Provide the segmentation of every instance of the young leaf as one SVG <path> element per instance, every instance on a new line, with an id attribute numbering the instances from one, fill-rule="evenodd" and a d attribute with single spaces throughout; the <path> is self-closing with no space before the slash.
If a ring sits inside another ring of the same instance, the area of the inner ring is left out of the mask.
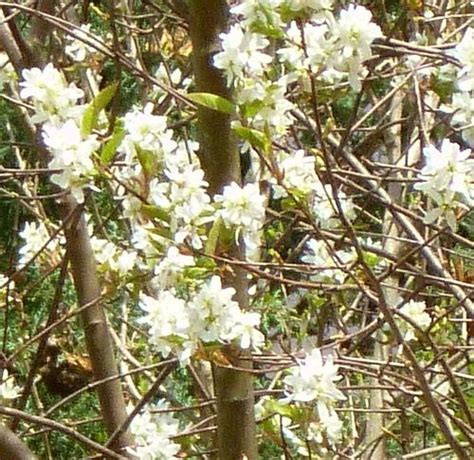
<path id="1" fill-rule="evenodd" d="M 169 211 L 166 211 L 161 208 L 156 207 L 158 206 L 148 205 L 143 205 L 142 209 L 143 209 L 144 213 L 149 217 L 155 219 L 169 223 L 170 221 L 170 215 Z"/>
<path id="2" fill-rule="evenodd" d="M 226 99 L 220 96 L 209 93 L 190 93 L 186 95 L 188 98 L 197 104 L 216 111 L 228 114 L 233 114 L 235 110 L 234 104 Z"/>
<path id="3" fill-rule="evenodd" d="M 157 161 L 156 156 L 153 152 L 141 149 L 142 148 L 137 148 L 137 153 L 138 159 L 146 175 L 149 177 L 153 176 L 155 174 L 157 167 Z"/>
<path id="4" fill-rule="evenodd" d="M 266 153 L 270 150 L 270 142 L 267 136 L 263 132 L 253 129 L 242 126 L 234 126 L 233 129 L 238 136 L 242 139 L 250 143 L 253 147 L 258 149 Z"/>
<path id="5" fill-rule="evenodd" d="M 205 248 L 205 253 L 211 255 L 215 253 L 222 227 L 223 227 L 223 222 L 221 218 L 218 218 L 213 224 L 208 235 L 208 237 Z"/>
<path id="6" fill-rule="evenodd" d="M 119 83 L 117 82 L 108 86 L 101 91 L 99 93 L 91 102 L 85 111 L 82 119 L 81 128 L 81 132 L 83 136 L 88 136 L 97 125 L 99 115 L 101 111 L 105 109 L 112 99 L 117 90 Z"/>
<path id="7" fill-rule="evenodd" d="M 125 135 L 125 130 L 121 127 L 116 127 L 113 132 L 112 136 L 110 139 L 102 149 L 100 157 L 102 164 L 107 165 L 113 158 Z"/>

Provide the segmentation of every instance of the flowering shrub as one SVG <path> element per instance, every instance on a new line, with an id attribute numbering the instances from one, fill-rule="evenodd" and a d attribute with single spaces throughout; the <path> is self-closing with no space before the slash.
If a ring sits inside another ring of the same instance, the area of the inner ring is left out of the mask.
<path id="1" fill-rule="evenodd" d="M 52 45 L 64 44 L 62 55 L 43 66 L 26 67 L 17 76 L 8 56 L 1 59 L 0 80 L 8 104 L 16 105 L 30 131 L 36 130 L 37 159 L 28 153 L 20 130 L 0 118 L 12 150 L 0 172 L 6 194 L 23 205 L 12 227 L 18 228 L 18 247 L 0 278 L 0 303 L 6 325 L 10 314 L 24 327 L 23 308 L 34 317 L 34 326 L 3 351 L 15 358 L 38 340 L 40 351 L 30 374 L 22 360 L 18 379 L 31 393 L 57 359 L 40 324 L 58 331 L 70 318 L 63 315 L 64 302 L 73 308 L 76 297 L 60 293 L 69 282 L 65 274 L 45 299 L 53 305 L 48 316 L 35 316 L 36 297 L 29 292 L 70 258 L 75 213 L 58 219 L 55 204 L 70 194 L 85 217 L 90 247 L 96 261 L 101 285 L 100 300 L 109 308 L 111 336 L 118 347 L 127 399 L 148 401 L 129 426 L 134 439 L 127 452 L 145 459 L 200 455 L 210 447 L 206 433 L 215 429 L 200 422 L 214 400 L 206 365 L 229 370 L 239 360 L 237 372 L 253 370 L 258 386 L 256 409 L 261 438 L 271 440 L 261 447 L 260 458 L 334 458 L 367 456 L 379 448 L 377 458 L 396 458 L 407 453 L 460 452 L 472 438 L 467 395 L 471 371 L 465 350 L 470 348 L 472 245 L 472 207 L 474 199 L 473 121 L 474 117 L 474 29 L 453 19 L 466 17 L 464 6 L 410 3 L 406 17 L 397 2 L 381 7 L 368 2 L 339 2 L 331 0 L 245 0 L 231 3 L 229 24 L 212 46 L 208 63 L 230 90 L 230 98 L 195 90 L 187 22 L 194 20 L 166 1 L 152 7 L 121 4 L 110 16 L 94 4 L 94 22 L 69 29 L 64 25 L 50 37 Z M 242 171 L 213 194 L 195 121 L 196 109 L 227 117 Z M 161 381 L 148 367 L 169 362 L 177 368 L 150 396 L 149 382 Z M 5 369 L 0 387 L 2 400 L 18 399 L 22 392 Z M 104 17 L 111 17 L 111 32 L 106 34 Z M 114 65 L 116 82 L 108 83 Z M 432 432 L 426 440 L 425 422 Z"/>

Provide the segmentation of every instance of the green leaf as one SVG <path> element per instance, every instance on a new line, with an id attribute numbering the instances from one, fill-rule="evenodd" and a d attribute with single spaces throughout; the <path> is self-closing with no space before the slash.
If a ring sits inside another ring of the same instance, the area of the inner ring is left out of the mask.
<path id="1" fill-rule="evenodd" d="M 228 114 L 233 114 L 235 111 L 235 107 L 233 103 L 226 99 L 220 96 L 214 94 L 208 93 L 190 93 L 186 95 L 189 99 L 197 104 L 216 111 Z"/>
<path id="2" fill-rule="evenodd" d="M 154 175 L 157 169 L 157 161 L 156 156 L 153 152 L 146 150 L 141 149 L 136 146 L 137 154 L 138 159 L 146 175 L 150 177 Z"/>
<path id="3" fill-rule="evenodd" d="M 262 132 L 257 130 L 241 126 L 234 126 L 233 128 L 237 135 L 242 139 L 250 143 L 253 147 L 258 149 L 264 152 L 269 152 L 271 145 L 271 143 L 267 136 Z"/>
<path id="4" fill-rule="evenodd" d="M 205 248 L 205 253 L 209 255 L 213 255 L 215 253 L 217 246 L 221 229 L 223 226 L 223 222 L 221 218 L 217 218 L 219 219 L 215 220 L 208 235 L 208 237 Z"/>
<path id="5" fill-rule="evenodd" d="M 83 116 L 81 126 L 81 134 L 84 136 L 88 136 L 97 125 L 99 115 L 101 111 L 105 109 L 110 102 L 114 96 L 117 90 L 119 83 L 117 82 L 108 86 L 101 91 L 99 93 L 92 101 L 88 106 Z"/>
<path id="6" fill-rule="evenodd" d="M 125 136 L 125 130 L 119 126 L 114 129 L 112 136 L 103 148 L 101 152 L 100 157 L 102 164 L 106 165 L 111 162 L 116 152 L 122 141 Z"/>
<path id="7" fill-rule="evenodd" d="M 170 217 L 169 212 L 155 206 L 151 205 L 143 205 L 142 209 L 147 216 L 151 218 L 157 219 L 161 221 L 168 222 L 170 221 Z"/>

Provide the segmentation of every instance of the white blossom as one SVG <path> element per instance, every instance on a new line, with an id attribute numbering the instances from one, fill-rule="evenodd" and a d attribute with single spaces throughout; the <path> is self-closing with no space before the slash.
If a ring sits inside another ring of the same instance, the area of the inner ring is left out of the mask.
<path id="1" fill-rule="evenodd" d="M 333 25 L 332 31 L 342 47 L 342 57 L 347 58 L 358 56 L 362 61 L 371 57 L 371 52 L 370 45 L 374 39 L 383 37 L 380 27 L 372 22 L 372 14 L 369 10 L 362 6 L 358 6 L 351 4 L 347 10 L 342 9 L 338 19 Z"/>
<path id="2" fill-rule="evenodd" d="M 84 61 L 88 55 L 97 49 L 95 48 L 104 49 L 102 42 L 91 32 L 91 24 L 82 24 L 79 29 L 74 30 L 74 36 L 70 35 L 66 39 L 68 43 L 65 47 L 65 53 L 75 61 L 80 62 Z M 95 46 L 91 46 L 92 42 Z"/>
<path id="3" fill-rule="evenodd" d="M 404 316 L 411 320 L 416 326 L 422 330 L 427 329 L 431 323 L 431 317 L 426 311 L 426 305 L 424 301 L 417 301 L 411 300 L 399 307 L 399 312 Z M 415 328 L 408 322 L 402 318 L 399 317 L 399 325 L 400 331 L 407 342 L 416 338 L 415 333 Z"/>
<path id="4" fill-rule="evenodd" d="M 474 95 L 468 92 L 455 92 L 453 95 L 451 104 L 441 106 L 441 110 L 448 113 L 452 113 L 452 117 L 451 121 L 454 126 L 461 130 L 462 138 L 471 148 L 474 147 Z"/>
<path id="5" fill-rule="evenodd" d="M 22 267 L 27 263 L 48 243 L 47 247 L 48 251 L 55 251 L 58 245 L 57 239 L 47 243 L 50 238 L 48 231 L 44 223 L 29 222 L 25 222 L 23 229 L 20 231 L 19 236 L 25 241 L 19 252 L 19 266 Z"/>
<path id="6" fill-rule="evenodd" d="M 267 47 L 269 43 L 263 36 L 243 30 L 239 24 L 235 24 L 230 28 L 229 32 L 220 34 L 222 47 L 222 51 L 214 56 L 214 64 L 216 68 L 224 70 L 229 84 L 236 78 L 241 79 L 244 75 L 257 77 L 262 75 L 267 66 L 272 61 L 272 57 L 260 51 Z"/>
<path id="7" fill-rule="evenodd" d="M 175 459 L 180 449 L 179 445 L 170 440 L 170 437 L 177 434 L 179 426 L 178 422 L 173 416 L 168 413 L 152 413 L 152 411 L 168 409 L 168 405 L 161 400 L 155 405 L 149 406 L 143 411 L 135 416 L 131 422 L 130 429 L 134 437 L 136 446 L 131 447 L 127 447 L 127 451 L 141 460 L 168 460 Z M 133 409 L 130 404 L 126 409 L 130 414 Z"/>
<path id="8" fill-rule="evenodd" d="M 219 215 L 227 226 L 246 227 L 251 227 L 255 228 L 260 226 L 265 215 L 265 209 L 264 204 L 265 198 L 260 193 L 258 185 L 251 183 L 241 188 L 237 183 L 233 182 L 224 188 L 222 195 L 215 195 L 215 201 L 221 204 Z"/>
<path id="9" fill-rule="evenodd" d="M 324 229 L 331 229 L 340 226 L 341 220 L 338 206 L 335 198 L 334 197 L 334 191 L 332 185 L 329 184 L 323 185 L 319 182 L 314 182 L 314 189 L 312 201 L 312 211 L 316 222 Z M 338 201 L 342 212 L 345 218 L 350 221 L 354 219 L 356 215 L 354 206 L 351 198 L 347 197 L 345 193 L 341 191 L 336 191 Z"/>
<path id="10" fill-rule="evenodd" d="M 181 272 L 187 267 L 194 265 L 194 260 L 193 256 L 181 254 L 177 247 L 171 246 L 168 250 L 166 255 L 155 268 L 154 272 L 156 283 L 160 288 L 167 288 L 172 287 Z"/>
<path id="11" fill-rule="evenodd" d="M 21 394 L 21 388 L 15 385 L 14 378 L 13 376 L 9 376 L 8 370 L 4 368 L 2 375 L 0 386 L 0 401 L 3 401 L 18 398 Z"/>
<path id="12" fill-rule="evenodd" d="M 462 39 L 456 47 L 454 53 L 461 63 L 462 69 L 458 71 L 458 86 L 461 91 L 470 91 L 474 90 L 474 27 L 468 27 L 466 30 Z"/>
<path id="13" fill-rule="evenodd" d="M 148 102 L 143 109 L 135 108 L 124 116 L 124 127 L 126 135 L 121 145 L 121 149 L 126 153 L 126 163 L 133 163 L 138 156 L 138 150 L 151 152 L 156 156 L 157 160 L 161 160 L 167 155 L 174 151 L 177 145 L 172 138 L 172 131 L 167 128 L 167 117 L 153 114 L 154 105 Z"/>
<path id="14" fill-rule="evenodd" d="M 52 158 L 48 165 L 50 169 L 58 169 L 62 171 L 51 175 L 51 181 L 64 189 L 70 189 L 72 194 L 80 203 L 84 201 L 83 188 L 88 182 L 87 178 L 94 170 L 94 165 L 92 158 L 93 154 L 98 150 L 100 144 L 95 135 L 90 135 L 85 138 L 83 138 L 79 127 L 74 120 L 69 120 L 59 126 L 47 124 L 43 127 L 43 138 L 46 145 L 50 150 L 52 154 Z"/>
<path id="15" fill-rule="evenodd" d="M 430 223 L 443 216 L 452 230 L 456 230 L 456 209 L 471 206 L 474 202 L 474 160 L 470 159 L 471 149 L 461 150 L 460 146 L 445 139 L 442 143 L 440 149 L 430 145 L 424 149 L 425 165 L 418 176 L 421 181 L 415 185 L 415 189 L 423 191 L 434 201 L 435 205 L 425 216 L 425 222 Z"/>
<path id="16" fill-rule="evenodd" d="M 147 325 L 149 329 L 150 340 L 159 352 L 166 358 L 171 352 L 176 351 L 177 344 L 174 338 L 186 338 L 189 327 L 189 320 L 185 301 L 177 297 L 173 291 L 164 290 L 160 292 L 156 298 L 150 296 L 143 293 L 140 294 L 140 307 L 146 314 L 139 319 L 139 323 Z"/>
<path id="17" fill-rule="evenodd" d="M 51 122 L 51 117 L 55 116 L 62 120 L 66 120 L 79 99 L 83 97 L 84 93 L 72 83 L 68 85 L 63 74 L 50 63 L 42 70 L 38 68 L 27 69 L 23 70 L 22 75 L 23 79 L 20 83 L 21 90 L 19 95 L 23 99 L 31 99 L 35 108 L 35 113 L 31 120 L 36 123 L 48 120 Z"/>

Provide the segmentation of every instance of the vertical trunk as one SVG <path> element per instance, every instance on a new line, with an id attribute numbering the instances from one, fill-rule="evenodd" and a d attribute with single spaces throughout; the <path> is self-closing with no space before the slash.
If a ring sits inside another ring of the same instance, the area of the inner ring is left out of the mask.
<path id="1" fill-rule="evenodd" d="M 104 310 L 98 301 L 101 295 L 100 285 L 98 279 L 95 259 L 82 210 L 71 196 L 67 196 L 61 207 L 62 218 L 70 217 L 65 227 L 66 244 L 70 258 L 73 278 L 80 306 L 91 304 L 81 315 L 85 332 L 86 343 L 94 373 L 95 380 L 102 380 L 119 374 L 108 329 L 107 320 Z M 98 395 L 107 432 L 111 434 L 124 423 L 127 417 L 120 379 L 113 379 L 97 387 Z M 129 432 L 125 430 L 114 442 L 110 447 L 124 455 L 123 449 L 133 442 Z"/>
<path id="2" fill-rule="evenodd" d="M 3 424 L 0 427 L 0 458 L 4 459 L 13 460 L 33 460 L 37 458 L 33 454 L 23 442 L 11 431 Z"/>
<path id="3" fill-rule="evenodd" d="M 384 390 L 374 389 L 370 393 L 369 407 L 375 412 L 368 414 L 366 430 L 366 442 L 369 447 L 363 456 L 365 460 L 382 460 L 386 459 L 384 430 L 384 417 L 382 412 L 376 412 L 384 408 Z M 400 158 L 402 152 L 401 141 L 401 130 L 398 121 L 402 116 L 402 95 L 396 94 L 392 102 L 391 111 L 391 121 L 396 124 L 386 134 L 386 143 L 388 162 L 395 165 Z M 394 255 L 399 255 L 401 251 L 401 244 L 397 239 L 400 233 L 397 224 L 390 211 L 386 210 L 384 215 L 383 234 L 385 238 L 382 249 Z M 386 303 L 390 305 L 395 305 L 398 298 L 399 277 L 396 272 L 386 279 L 382 288 Z M 378 361 L 385 361 L 387 357 L 387 346 L 383 344 L 384 340 L 384 333 L 380 328 L 376 333 L 373 358 Z M 388 187 L 388 192 L 394 203 L 400 203 L 402 194 L 402 186 L 398 183 L 391 183 Z M 379 385 L 378 378 L 372 378 L 373 386 Z"/>
<path id="4" fill-rule="evenodd" d="M 70 194 L 60 205 L 60 211 L 63 220 L 70 217 L 65 226 L 66 243 L 75 286 L 80 306 L 92 303 L 82 314 L 87 346 L 96 381 L 119 375 L 111 342 L 105 313 L 99 302 L 101 291 L 96 269 L 96 264 L 82 210 Z M 120 427 L 127 418 L 125 402 L 119 378 L 98 386 L 98 394 L 103 418 L 108 433 L 112 434 Z M 14 36 L 9 29 L 0 25 L 0 43 L 4 48 L 18 73 L 24 68 L 28 66 L 20 51 Z M 126 431 L 114 441 L 111 448 L 124 455 L 124 448 L 132 443 L 130 431 Z M 42 158 L 45 162 L 48 154 L 31 124 L 26 119 L 25 126 L 29 131 L 32 141 L 36 143 Z M 42 56 L 38 54 L 36 59 L 41 62 Z M 49 2 L 42 2 L 43 7 Z M 34 36 L 29 38 L 34 41 Z"/>
<path id="5" fill-rule="evenodd" d="M 256 459 L 256 454 L 253 383 L 251 374 L 225 367 L 215 366 L 213 370 L 215 391 L 217 399 L 217 436 L 218 458 L 222 460 L 241 460 L 246 456 L 249 460 Z M 228 8 L 225 0 L 191 0 L 190 5 L 190 30 L 193 46 L 194 68 L 197 91 L 212 93 L 230 99 L 232 95 L 221 73 L 212 66 L 213 55 L 219 50 L 219 34 L 225 31 L 227 26 Z M 204 108 L 199 108 L 198 119 L 201 163 L 208 182 L 211 195 L 221 191 L 223 187 L 233 181 L 240 183 L 240 158 L 230 126 L 231 116 Z M 237 299 L 242 310 L 248 307 L 246 273 L 236 269 L 226 280 L 226 284 L 234 287 L 237 293 Z M 242 368 L 251 368 L 251 360 L 240 350 L 230 346 L 223 350 L 234 366 Z M 233 248 L 231 256 L 242 259 L 244 252 L 243 246 Z"/>

